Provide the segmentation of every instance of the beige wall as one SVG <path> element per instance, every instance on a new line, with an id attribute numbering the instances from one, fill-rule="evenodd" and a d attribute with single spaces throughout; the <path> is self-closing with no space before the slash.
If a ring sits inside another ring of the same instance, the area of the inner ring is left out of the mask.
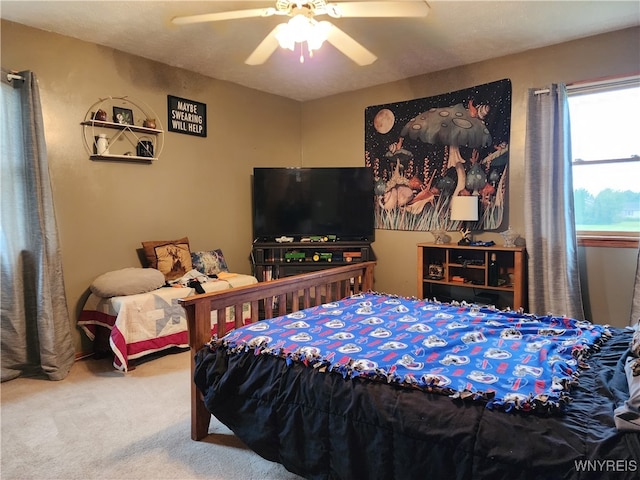
<path id="1" fill-rule="evenodd" d="M 242 273 L 250 273 L 251 227 L 251 174 L 253 166 L 298 165 L 300 156 L 300 103 L 213 79 L 92 44 L 2 21 L 2 63 L 5 68 L 35 71 L 39 81 L 55 206 L 61 240 L 67 299 L 74 326 L 77 350 L 87 350 L 87 344 L 75 327 L 75 321 L 92 280 L 101 273 L 121 268 L 140 265 L 136 251 L 141 241 L 188 236 L 193 250 L 221 248 L 231 268 Z M 90 161 L 83 145 L 81 123 L 90 106 L 100 98 L 125 95 L 148 104 L 167 127 L 167 94 L 206 103 L 208 116 L 208 136 L 204 138 L 169 132 L 165 133 L 163 153 L 154 164 Z"/>
<path id="2" fill-rule="evenodd" d="M 139 265 L 136 251 L 141 241 L 189 236 L 193 250 L 222 248 L 233 270 L 250 273 L 251 225 L 250 176 L 253 166 L 356 166 L 364 163 L 364 110 L 367 106 L 430 96 L 504 78 L 513 80 L 513 97 L 509 224 L 523 232 L 523 182 L 525 90 L 556 82 L 570 82 L 639 71 L 637 47 L 640 28 L 632 29 L 432 74 L 310 102 L 300 103 L 203 76 L 88 43 L 2 21 L 2 67 L 17 70 L 32 70 L 39 77 L 56 211 L 61 240 L 68 306 L 74 323 L 92 280 L 105 271 Z M 167 128 L 166 96 L 175 95 L 208 104 L 208 138 L 201 138 L 167 132 L 161 158 L 152 164 L 89 161 L 83 146 L 80 123 L 92 103 L 108 95 L 136 98 L 151 106 Z M 594 321 L 625 324 L 629 315 L 635 251 L 598 249 L 585 255 Z M 378 258 L 377 289 L 409 296 L 416 293 L 416 243 L 433 239 L 427 232 L 378 231 L 374 247 Z M 77 350 L 87 350 L 87 343 L 75 329 Z M 496 234 L 486 233 L 482 238 L 499 240 Z"/>
<path id="3" fill-rule="evenodd" d="M 524 195 L 522 190 L 524 166 L 526 98 L 528 89 L 544 87 L 551 83 L 569 83 L 640 72 L 640 56 L 638 52 L 640 29 L 634 28 L 550 47 L 386 84 L 376 87 L 304 103 L 302 107 L 302 148 L 305 164 L 311 166 L 324 164 L 328 161 L 361 166 L 364 162 L 364 111 L 368 106 L 426 97 L 507 78 L 512 81 L 512 119 L 509 173 L 509 209 L 504 225 L 505 230 L 510 223 L 515 230 L 524 233 Z M 594 322 L 626 325 L 629 319 L 635 271 L 635 249 L 586 248 L 582 253 L 582 272 L 587 314 Z M 416 243 L 434 240 L 428 232 L 378 231 L 373 248 L 379 260 L 376 270 L 376 289 L 403 295 L 417 295 L 416 261 L 417 257 Z M 502 242 L 497 233 L 485 233 L 478 238 Z"/>

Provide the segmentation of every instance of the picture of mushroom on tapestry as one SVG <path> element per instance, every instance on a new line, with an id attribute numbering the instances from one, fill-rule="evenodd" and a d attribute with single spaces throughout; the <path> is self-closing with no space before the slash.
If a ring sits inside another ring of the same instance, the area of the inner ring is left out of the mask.
<path id="1" fill-rule="evenodd" d="M 461 156 L 459 146 L 474 148 L 486 147 L 491 144 L 491 135 L 482 119 L 488 111 L 489 107 L 485 105 L 473 110 L 464 108 L 463 104 L 460 103 L 449 107 L 433 108 L 416 116 L 407 123 L 401 133 L 402 137 L 407 135 L 413 139 L 419 139 L 423 142 L 438 145 L 449 146 L 448 168 L 455 168 L 457 176 L 457 183 L 451 197 L 456 197 L 466 186 L 466 172 L 464 166 L 466 160 Z M 474 155 L 477 161 L 477 151 Z"/>
<path id="2" fill-rule="evenodd" d="M 511 99 L 511 85 L 508 79 L 431 97 L 390 104 L 368 107 L 366 113 L 365 164 L 371 167 L 374 174 L 376 202 L 376 228 L 401 230 L 430 231 L 439 241 L 444 241 L 444 232 L 458 230 L 462 227 L 476 231 L 495 230 L 501 226 L 505 210 L 508 163 Z M 475 196 L 478 203 L 477 220 L 464 224 L 450 216 L 452 204 L 456 197 Z M 379 126 L 383 111 L 395 124 L 386 126 L 383 133 Z"/>

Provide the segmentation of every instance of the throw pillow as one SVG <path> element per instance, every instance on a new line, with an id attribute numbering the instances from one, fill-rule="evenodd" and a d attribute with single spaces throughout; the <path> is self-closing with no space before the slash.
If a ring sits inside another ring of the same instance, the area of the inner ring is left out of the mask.
<path id="1" fill-rule="evenodd" d="M 165 284 L 165 277 L 159 270 L 151 268 L 142 268 L 131 267 L 105 273 L 97 277 L 90 286 L 91 292 L 100 297 L 106 298 L 144 293 L 160 288 Z"/>
<path id="2" fill-rule="evenodd" d="M 219 248 L 211 251 L 192 252 L 191 257 L 193 268 L 206 275 L 216 275 L 221 272 L 228 272 L 229 270 L 222 252 Z"/>
<path id="3" fill-rule="evenodd" d="M 166 280 L 169 281 L 182 277 L 186 272 L 192 270 L 191 256 L 188 237 L 184 237 L 180 239 L 168 241 L 154 241 L 142 242 L 142 244 L 149 267 L 156 268 L 164 274 Z"/>

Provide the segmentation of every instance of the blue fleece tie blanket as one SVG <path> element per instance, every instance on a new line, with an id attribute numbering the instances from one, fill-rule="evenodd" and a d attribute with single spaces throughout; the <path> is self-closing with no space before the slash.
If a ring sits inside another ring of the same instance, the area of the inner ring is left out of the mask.
<path id="1" fill-rule="evenodd" d="M 607 327 L 569 318 L 550 316 L 538 317 L 523 313 L 465 304 L 448 304 L 373 293 L 365 293 L 269 320 L 262 321 L 234 330 L 220 340 L 214 339 L 212 346 L 240 353 L 252 349 L 255 354 L 268 354 L 284 357 L 287 363 L 300 362 L 319 371 L 334 372 L 350 378 L 357 377 L 445 394 L 457 399 L 482 401 L 489 408 L 505 411 L 517 410 L 544 413 L 561 412 L 570 400 L 570 386 L 578 379 L 580 368 L 587 368 L 586 359 L 591 351 L 610 336 Z"/>

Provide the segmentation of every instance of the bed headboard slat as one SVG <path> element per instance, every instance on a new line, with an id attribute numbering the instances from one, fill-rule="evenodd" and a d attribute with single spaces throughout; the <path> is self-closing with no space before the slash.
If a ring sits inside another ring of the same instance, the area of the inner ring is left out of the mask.
<path id="1" fill-rule="evenodd" d="M 311 297 L 310 288 L 306 288 L 304 289 L 303 300 L 303 309 L 310 308 L 311 306 Z"/>

